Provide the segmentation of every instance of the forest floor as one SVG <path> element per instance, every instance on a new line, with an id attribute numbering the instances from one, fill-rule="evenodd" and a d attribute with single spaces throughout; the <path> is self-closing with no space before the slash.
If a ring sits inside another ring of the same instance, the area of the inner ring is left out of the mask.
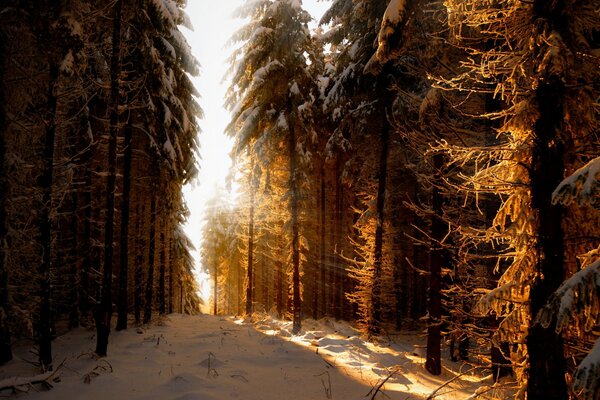
<path id="1" fill-rule="evenodd" d="M 149 326 L 111 333 L 107 358 L 98 359 L 94 354 L 95 332 L 81 328 L 58 337 L 53 343 L 55 371 L 46 375 L 37 376 L 36 380 L 45 380 L 53 386 L 49 391 L 46 384 L 27 384 L 36 373 L 36 368 L 28 360 L 36 358 L 27 346 L 15 346 L 15 359 L 0 368 L 0 387 L 16 386 L 19 398 L 34 399 L 78 399 L 219 400 L 230 399 L 253 400 L 296 400 L 329 399 L 348 400 L 371 399 L 425 399 L 432 394 L 435 399 L 463 399 L 471 397 L 476 391 L 487 393 L 476 398 L 504 398 L 495 389 L 489 391 L 490 377 L 465 372 L 473 368 L 465 364 L 445 362 L 442 376 L 433 377 L 424 370 L 422 338 L 419 333 L 389 336 L 385 343 L 375 344 L 364 341 L 356 330 L 346 323 L 327 320 L 304 320 L 301 335 L 291 335 L 291 323 L 263 316 L 247 321 L 227 317 L 203 315 L 191 316 L 172 314 Z M 0 396 L 10 396 L 13 390 L 0 391 Z"/>

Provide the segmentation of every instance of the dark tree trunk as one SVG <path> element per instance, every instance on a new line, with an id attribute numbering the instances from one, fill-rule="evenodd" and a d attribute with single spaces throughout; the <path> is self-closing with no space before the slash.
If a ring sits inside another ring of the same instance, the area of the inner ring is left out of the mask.
<path id="1" fill-rule="evenodd" d="M 432 240 L 430 252 L 430 274 L 429 278 L 428 303 L 429 321 L 427 333 L 427 342 L 426 369 L 433 375 L 441 375 L 441 325 L 441 271 L 445 261 L 444 252 L 440 245 L 440 243 L 446 235 L 445 228 L 442 218 L 442 212 L 443 198 L 438 187 L 434 186 L 432 190 L 432 208 L 434 213 L 431 223 L 431 230 Z M 444 162 L 443 155 L 437 154 L 433 156 L 434 172 L 439 175 Z"/>
<path id="2" fill-rule="evenodd" d="M 376 214 L 377 216 L 376 223 L 374 253 L 373 270 L 373 278 L 371 298 L 372 298 L 372 309 L 369 318 L 367 330 L 369 335 L 378 334 L 380 329 L 381 317 L 381 282 L 383 249 L 384 221 L 386 188 L 387 168 L 387 161 L 389 149 L 389 123 L 384 112 L 380 137 L 380 153 L 378 177 L 378 189 L 376 203 Z"/>
<path id="3" fill-rule="evenodd" d="M 173 313 L 173 276 L 174 272 L 175 252 L 175 248 L 173 235 L 172 234 L 169 241 L 170 243 L 170 252 L 169 267 L 168 274 L 169 278 L 168 285 L 168 301 L 169 299 L 168 308 L 168 313 L 171 314 Z"/>
<path id="4" fill-rule="evenodd" d="M 292 269 L 292 299 L 293 321 L 293 327 L 292 331 L 295 335 L 301 331 L 301 306 L 300 283 L 300 255 L 299 232 L 299 193 L 297 179 L 297 166 L 296 143 L 294 128 L 290 126 L 288 141 L 289 165 L 290 170 L 289 189 L 291 192 L 290 205 L 291 221 L 291 235 Z"/>
<path id="5" fill-rule="evenodd" d="M 132 152 L 132 128 L 131 123 L 129 120 L 124 130 L 124 154 L 123 177 L 123 187 L 121 217 L 120 246 L 120 260 L 119 281 L 118 304 L 118 313 L 116 331 L 127 329 L 128 303 L 128 293 L 129 253 L 129 231 L 130 209 L 131 174 Z"/>
<path id="6" fill-rule="evenodd" d="M 4 103 L 5 105 L 4 93 L 0 89 L 0 365 L 3 365 L 12 359 L 11 335 L 8 320 L 8 273 L 6 263 L 6 257 L 7 243 L 6 238 L 7 234 L 6 221 L 6 208 L 7 186 L 5 167 L 5 159 L 6 149 L 5 136 L 6 128 Z M 5 54 L 3 47 L 2 38 L 0 38 L 0 55 Z M 0 77 L 5 75 L 0 61 Z"/>
<path id="7" fill-rule="evenodd" d="M 43 157 L 43 174 L 38 178 L 42 192 L 42 209 L 40 213 L 40 238 L 42 246 L 42 258 L 38 271 L 40 308 L 39 313 L 38 328 L 39 361 L 44 370 L 52 369 L 52 355 L 51 342 L 52 338 L 51 295 L 51 277 L 52 261 L 51 257 L 52 249 L 52 225 L 50 217 L 52 206 L 52 195 L 55 141 L 57 118 L 57 91 L 59 72 L 54 46 L 48 45 L 46 49 L 49 68 L 47 107 L 45 118 L 45 135 Z M 48 39 L 52 37 L 52 23 L 57 20 L 60 12 L 58 2 L 49 1 L 48 15 L 40 18 L 46 18 L 46 34 Z"/>
<path id="8" fill-rule="evenodd" d="M 324 215 L 323 211 L 325 202 L 324 198 L 325 184 L 325 174 L 324 170 L 325 158 L 323 157 L 320 161 L 319 176 L 319 187 L 317 191 L 318 221 L 317 229 L 319 240 L 318 261 L 314 272 L 313 281 L 312 317 L 316 320 L 320 317 L 319 308 L 319 302 L 320 294 L 319 292 L 324 290 L 324 257 L 324 234 L 323 230 L 324 226 Z"/>
<path id="9" fill-rule="evenodd" d="M 69 328 L 72 329 L 79 327 L 80 323 L 79 306 L 78 301 L 80 296 L 79 293 L 79 277 L 78 260 L 79 258 L 77 254 L 80 248 L 79 241 L 79 222 L 78 217 L 79 199 L 79 195 L 77 190 L 73 188 L 71 195 L 71 231 L 72 235 L 71 242 L 72 253 L 69 255 L 70 263 L 69 273 L 70 277 L 69 300 Z M 71 143 L 72 152 L 76 153 L 77 148 L 76 143 Z M 76 139 L 73 133 L 70 138 Z"/>
<path id="10" fill-rule="evenodd" d="M 121 36 L 121 16 L 122 0 L 116 0 L 114 7 L 112 44 L 111 65 L 110 125 L 109 130 L 108 169 L 106 192 L 106 214 L 104 248 L 104 266 L 100 304 L 96 320 L 97 328 L 97 337 L 96 354 L 101 357 L 107 356 L 108 339 L 111 327 L 112 309 L 112 275 L 114 246 L 113 248 L 114 225 L 115 192 L 116 184 L 116 155 L 117 139 L 119 128 L 119 91 Z"/>
<path id="11" fill-rule="evenodd" d="M 144 223 L 146 219 L 146 207 L 144 203 L 141 207 L 136 207 L 136 213 L 138 216 L 136 224 L 136 230 L 138 237 L 135 261 L 134 278 L 134 317 L 136 325 L 141 324 L 142 296 L 143 298 L 143 269 L 142 267 L 144 258 L 145 244 L 144 235 L 146 227 Z"/>
<path id="12" fill-rule="evenodd" d="M 144 310 L 143 323 L 146 324 L 150 322 L 152 315 L 154 280 L 154 271 L 155 249 L 156 214 L 156 195 L 151 193 L 150 214 L 150 231 L 148 255 L 148 268 L 146 282 L 146 286 Z"/>
<path id="13" fill-rule="evenodd" d="M 166 259 L 165 233 L 164 231 L 167 227 L 167 221 L 163 217 L 163 226 L 161 230 L 160 237 L 160 258 L 159 277 L 158 300 L 158 310 L 160 315 L 164 315 L 166 311 L 165 298 L 165 281 Z"/>
<path id="14" fill-rule="evenodd" d="M 251 315 L 253 308 L 253 273 L 254 240 L 254 230 L 255 194 L 256 188 L 254 182 L 254 157 L 252 156 L 250 171 L 250 211 L 248 233 L 248 250 L 247 273 L 246 302 L 246 315 Z"/>
<path id="15" fill-rule="evenodd" d="M 93 206 L 92 201 L 92 194 L 93 176 L 91 163 L 92 157 L 92 153 L 91 149 L 92 143 L 82 144 L 88 147 L 83 155 L 85 172 L 84 173 L 84 188 L 82 192 L 83 208 L 83 229 L 81 243 L 81 249 L 82 255 L 80 259 L 80 283 L 79 308 L 80 320 L 84 325 L 88 324 L 90 307 L 89 305 L 90 289 L 89 283 L 90 267 L 92 260 L 92 210 Z"/>
<path id="16" fill-rule="evenodd" d="M 532 207 L 537 215 L 537 270 L 539 274 L 532 284 L 530 295 L 530 311 L 533 318 L 543 308 L 552 294 L 558 289 L 564 278 L 564 235 L 561 224 L 563 216 L 563 211 L 561 205 L 552 205 L 551 200 L 553 191 L 563 179 L 564 169 L 564 147 L 558 135 L 564 113 L 562 103 L 564 92 L 564 85 L 559 79 L 553 79 L 540 85 L 536 94 L 540 116 L 534 126 L 535 136 L 530 177 Z M 539 324 L 531 326 L 526 341 L 529 357 L 528 399 L 533 400 L 553 398 L 560 399 L 568 399 L 565 377 L 566 367 L 562 337 L 555 330 L 555 319 L 546 329 Z"/>

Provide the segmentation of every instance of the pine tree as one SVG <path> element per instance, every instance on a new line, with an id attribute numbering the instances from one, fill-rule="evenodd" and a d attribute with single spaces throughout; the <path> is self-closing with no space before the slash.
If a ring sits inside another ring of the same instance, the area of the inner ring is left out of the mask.
<path id="1" fill-rule="evenodd" d="M 298 333 L 301 325 L 301 303 L 300 284 L 302 241 L 300 233 L 300 211 L 299 207 L 300 185 L 298 178 L 300 164 L 298 157 L 311 127 L 303 124 L 302 109 L 309 103 L 314 84 L 306 68 L 307 61 L 315 59 L 315 51 L 307 27 L 310 16 L 295 2 L 282 0 L 250 3 L 240 10 L 240 16 L 249 16 L 252 20 L 233 37 L 235 41 L 246 41 L 239 54 L 234 52 L 234 71 L 231 79 L 236 83 L 229 92 L 228 103 L 234 110 L 228 130 L 236 139 L 235 149 L 237 153 L 251 145 L 257 151 L 262 150 L 261 146 L 285 146 L 289 171 L 287 192 L 289 219 L 289 259 L 292 275 L 293 332 Z M 257 167 L 262 169 L 269 163 L 272 159 L 259 160 Z"/>

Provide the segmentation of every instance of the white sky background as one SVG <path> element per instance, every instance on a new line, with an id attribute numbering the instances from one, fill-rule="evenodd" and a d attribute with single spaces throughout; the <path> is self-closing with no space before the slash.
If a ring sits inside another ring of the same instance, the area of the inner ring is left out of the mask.
<path id="1" fill-rule="evenodd" d="M 204 112 L 204 118 L 199 121 L 201 132 L 199 137 L 201 160 L 199 160 L 200 170 L 197 183 L 184 187 L 184 195 L 190 212 L 190 216 L 184 230 L 194 243 L 196 250 L 193 254 L 196 264 L 196 273 L 201 289 L 201 295 L 207 304 L 210 291 L 210 283 L 207 275 L 200 271 L 201 269 L 198 251 L 202 241 L 201 234 L 203 214 L 207 200 L 215 193 L 215 188 L 219 186 L 224 187 L 227 174 L 231 164 L 229 154 L 233 141 L 222 133 L 230 119 L 229 113 L 223 106 L 225 93 L 230 81 L 221 82 L 229 66 L 226 60 L 232 51 L 226 45 L 233 33 L 243 25 L 244 21 L 230 17 L 234 10 L 245 2 L 243 0 L 189 0 L 185 10 L 192 22 L 194 31 L 181 28 L 192 48 L 192 52 L 201 64 L 201 76 L 193 77 L 193 81 L 201 96 L 198 100 Z M 330 5 L 329 1 L 304 0 L 303 7 L 318 19 Z"/>

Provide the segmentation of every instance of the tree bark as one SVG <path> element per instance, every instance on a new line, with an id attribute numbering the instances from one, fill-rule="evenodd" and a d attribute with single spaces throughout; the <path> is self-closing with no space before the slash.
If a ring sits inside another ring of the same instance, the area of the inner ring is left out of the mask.
<path id="1" fill-rule="evenodd" d="M 145 244 L 144 236 L 146 227 L 144 221 L 146 221 L 146 206 L 143 202 L 142 205 L 137 207 L 137 214 L 138 216 L 136 225 L 137 225 L 136 229 L 138 237 L 135 262 L 134 279 L 134 317 L 136 325 L 139 325 L 141 321 L 142 299 L 143 287 L 143 269 L 142 267 L 144 258 Z"/>
<path id="2" fill-rule="evenodd" d="M 563 179 L 564 167 L 564 148 L 558 135 L 563 115 L 562 97 L 564 93 L 564 84 L 557 78 L 540 85 L 535 96 L 539 106 L 540 116 L 534 127 L 535 136 L 530 177 L 532 205 L 534 212 L 537 216 L 537 271 L 539 275 L 532 284 L 530 295 L 530 312 L 533 317 L 543 308 L 550 297 L 558 288 L 564 279 L 564 234 L 561 224 L 563 216 L 562 206 L 551 204 L 552 192 Z M 555 331 L 555 319 L 546 330 L 539 324 L 531 326 L 526 341 L 529 358 L 528 400 L 533 400 L 553 398 L 568 399 L 565 377 L 566 367 L 562 336 Z"/>
<path id="3" fill-rule="evenodd" d="M 320 316 L 324 316 L 327 311 L 327 270 L 326 237 L 327 233 L 326 228 L 326 207 L 327 203 L 326 194 L 326 189 L 325 160 L 323 159 L 320 171 L 320 273 L 321 291 L 320 295 L 321 299 L 321 311 Z"/>
<path id="4" fill-rule="evenodd" d="M 46 49 L 49 68 L 47 103 L 46 115 L 44 119 L 45 123 L 45 137 L 43 155 L 43 174 L 38 178 L 42 192 L 42 209 L 40 213 L 40 236 L 42 247 L 42 259 L 38 269 L 40 308 L 39 312 L 38 329 L 39 360 L 43 370 L 52 370 L 51 328 L 52 324 L 50 298 L 52 261 L 51 257 L 52 249 L 52 224 L 50 216 L 52 207 L 52 195 L 54 160 L 54 153 L 57 119 L 57 90 L 59 75 L 59 68 L 56 60 L 55 47 L 48 45 Z M 48 1 L 48 15 L 40 18 L 46 18 L 46 36 L 49 40 L 52 36 L 52 23 L 58 19 L 60 11 L 58 1 Z"/>
<path id="5" fill-rule="evenodd" d="M 127 329 L 128 303 L 128 297 L 129 249 L 129 230 L 130 208 L 131 175 L 132 153 L 132 130 L 131 121 L 127 121 L 124 131 L 124 154 L 123 177 L 123 188 L 121 214 L 120 249 L 119 291 L 118 296 L 118 315 L 116 329 L 117 331 Z"/>
<path id="6" fill-rule="evenodd" d="M 251 162 L 249 180 L 250 178 L 250 211 L 248 233 L 248 248 L 247 271 L 246 303 L 246 315 L 252 315 L 253 291 L 253 270 L 254 236 L 255 193 L 256 189 L 254 183 L 254 158 L 251 154 L 252 161 Z"/>
<path id="7" fill-rule="evenodd" d="M 170 249 L 169 267 L 168 274 L 169 278 L 168 285 L 168 313 L 171 314 L 173 313 L 173 304 L 174 300 L 173 295 L 173 276 L 174 272 L 175 252 L 175 248 L 173 235 L 170 235 L 169 243 Z"/>
<path id="8" fill-rule="evenodd" d="M 376 223 L 374 253 L 372 293 L 371 292 L 372 306 L 371 313 L 369 317 L 367 329 L 369 335 L 379 334 L 381 321 L 381 282 L 383 249 L 384 221 L 387 169 L 387 161 L 389 149 L 389 124 L 386 113 L 384 111 L 380 138 L 380 155 L 378 177 L 378 189 L 376 203 L 376 214 L 377 216 Z M 383 110 L 388 109 L 383 106 Z"/>
<path id="9" fill-rule="evenodd" d="M 97 327 L 97 337 L 96 354 L 101 357 L 107 356 L 108 338 L 110 333 L 112 312 L 112 294 L 113 246 L 115 194 L 116 182 L 116 155 L 117 139 L 119 128 L 119 91 L 121 36 L 121 16 L 122 0 L 116 0 L 114 7 L 112 44 L 111 67 L 110 123 L 109 132 L 108 169 L 106 192 L 106 214 L 104 248 L 104 266 L 100 304 L 96 321 Z"/>
<path id="10" fill-rule="evenodd" d="M 445 261 L 444 252 L 439 243 L 445 236 L 445 226 L 442 219 L 442 212 L 443 198 L 439 188 L 435 185 L 432 190 L 432 209 L 434 213 L 431 223 L 431 232 L 432 240 L 430 252 L 430 271 L 428 296 L 429 294 L 428 304 L 429 320 L 427 332 L 427 342 L 426 369 L 433 375 L 441 375 L 441 325 L 441 271 Z M 444 162 L 443 155 L 437 154 L 433 156 L 434 172 L 439 175 Z"/>
<path id="11" fill-rule="evenodd" d="M 217 315 L 218 311 L 218 259 L 216 247 L 216 243 L 214 243 L 213 246 L 213 274 L 214 278 L 213 291 L 213 315 Z"/>
<path id="12" fill-rule="evenodd" d="M 165 239 L 165 229 L 167 229 L 168 224 L 165 217 L 163 215 L 163 226 L 161 230 L 160 237 L 160 258 L 159 277 L 158 300 L 158 310 L 160 315 L 164 315 L 166 311 L 165 296 L 165 281 L 166 261 L 166 257 L 165 250 L 166 252 Z"/>
<path id="13" fill-rule="evenodd" d="M 6 199 L 8 191 L 6 178 L 5 165 L 6 144 L 5 139 L 6 130 L 5 113 L 4 103 L 5 104 L 4 92 L 0 89 L 0 365 L 3 365 L 12 359 L 11 333 L 8 321 L 8 274 L 6 262 L 6 257 L 7 243 L 6 238 L 7 234 L 6 217 Z M 0 56 L 5 54 L 2 41 L 0 39 Z M 0 76 L 4 76 L 3 63 L 0 61 Z"/>
<path id="14" fill-rule="evenodd" d="M 154 270 L 155 248 L 156 215 L 156 196 L 153 192 L 151 195 L 150 212 L 150 231 L 148 255 L 148 269 L 147 273 L 146 286 L 144 310 L 143 323 L 146 324 L 150 322 L 152 315 L 154 281 Z"/>
<path id="15" fill-rule="evenodd" d="M 296 140 L 294 128 L 290 125 L 290 130 L 288 134 L 288 149 L 290 174 L 289 181 L 289 188 L 291 192 L 290 206 L 291 220 L 291 236 L 292 268 L 293 268 L 292 277 L 292 299 L 293 321 L 293 327 L 292 331 L 295 335 L 301 331 L 301 307 L 300 284 L 300 254 L 299 231 L 299 193 L 297 179 L 297 167 Z"/>

